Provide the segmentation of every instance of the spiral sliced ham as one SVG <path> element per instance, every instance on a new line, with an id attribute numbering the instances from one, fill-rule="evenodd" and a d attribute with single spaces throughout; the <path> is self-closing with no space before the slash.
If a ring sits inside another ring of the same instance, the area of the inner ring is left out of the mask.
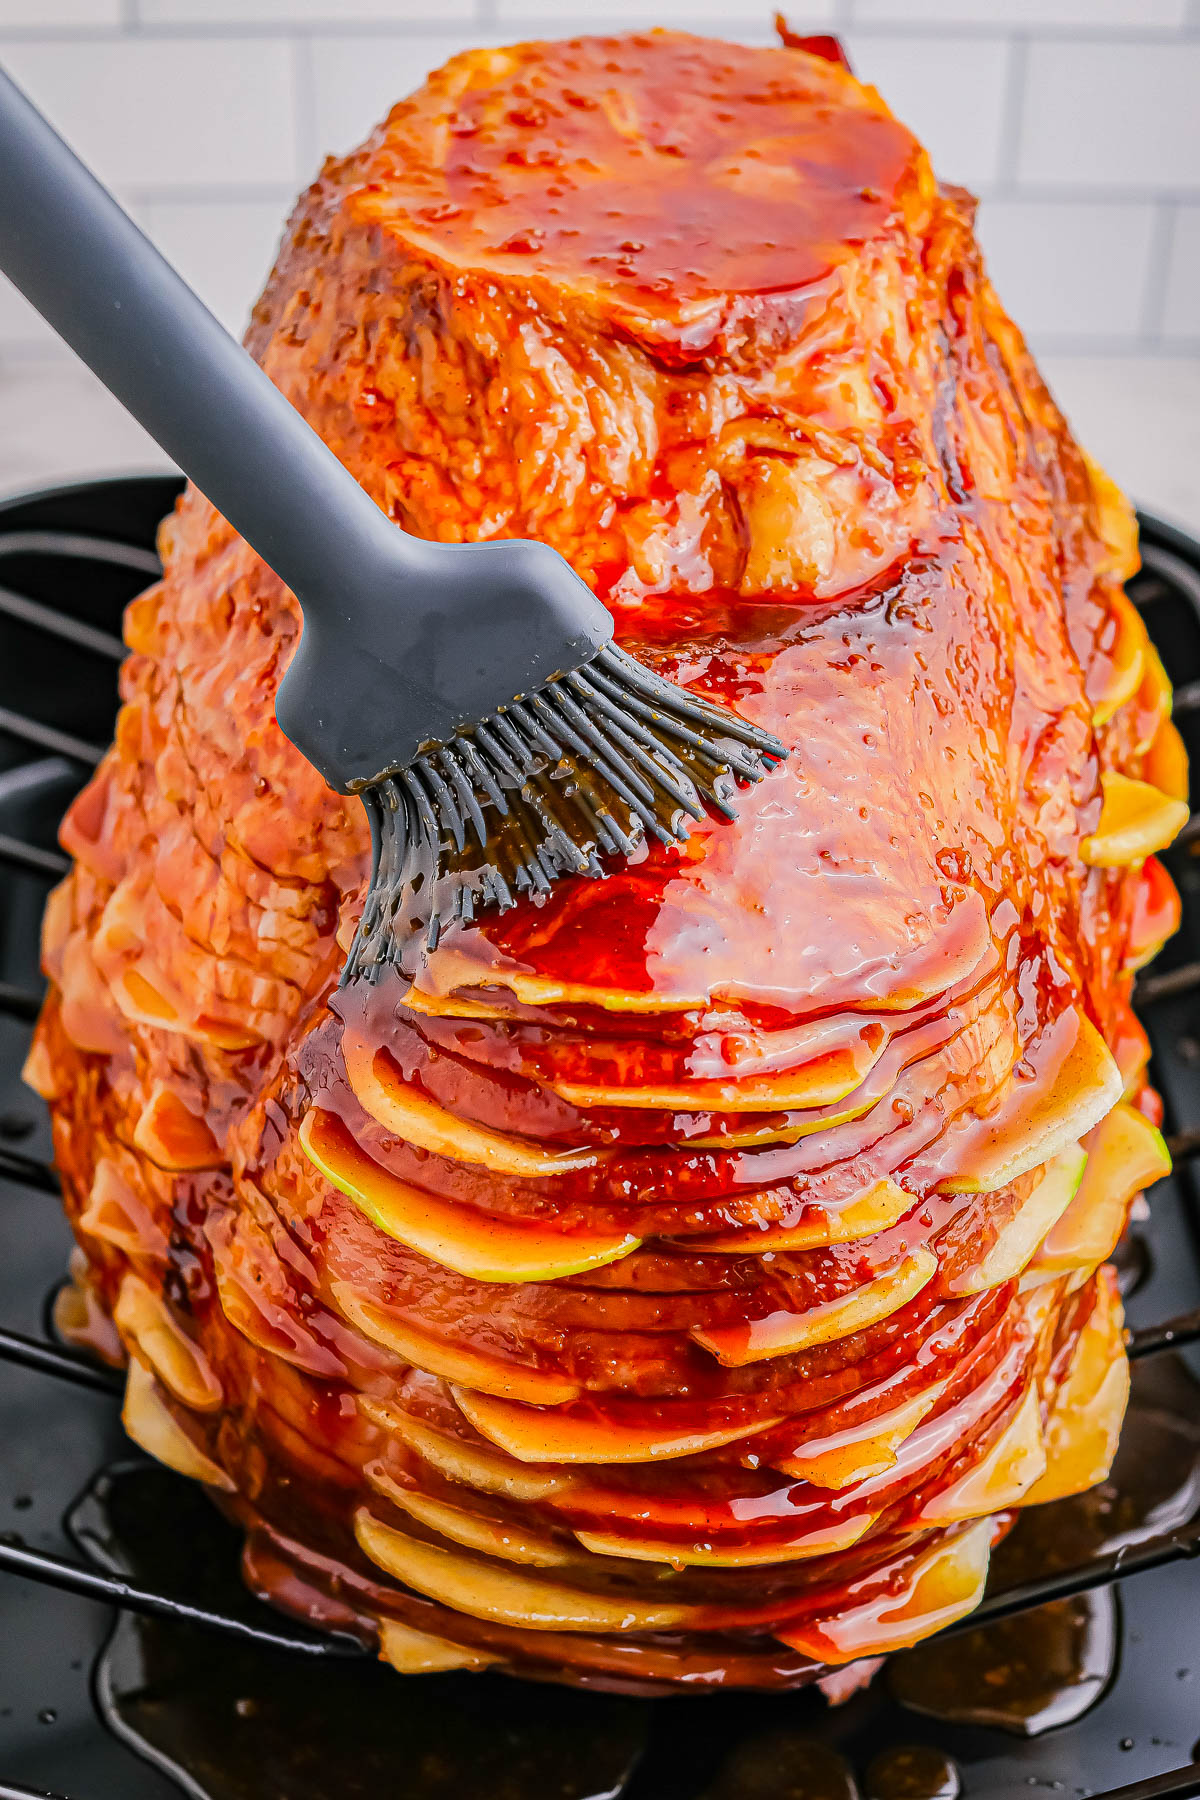
<path id="1" fill-rule="evenodd" d="M 1186 775 L 1163 671 L 1122 585 L 1137 563 L 1131 510 L 1075 443 L 982 270 L 966 193 L 938 183 L 919 144 L 823 45 L 754 49 L 661 32 L 458 55 L 301 198 L 248 336 L 251 350 L 392 519 L 437 540 L 538 536 L 560 549 L 612 608 L 620 641 L 650 666 L 779 733 L 793 754 L 723 821 L 454 933 L 409 973 L 338 991 L 337 975 L 364 898 L 369 846 L 360 806 L 330 793 L 276 729 L 272 697 L 300 630 L 295 601 L 195 490 L 162 528 L 164 580 L 131 606 L 117 740 L 63 826 L 74 867 L 46 914 L 47 1000 L 28 1074 L 49 1101 L 78 1253 L 61 1323 L 128 1362 L 127 1428 L 152 1454 L 204 1482 L 245 1529 L 248 1581 L 292 1612 L 361 1634 L 400 1670 L 492 1667 L 649 1692 L 681 1683 L 791 1686 L 918 1639 L 977 1603 L 993 1543 L 1025 1506 L 1082 1490 L 1107 1474 L 1128 1387 L 1111 1254 L 1132 1199 L 1167 1167 L 1130 985 L 1175 922 L 1176 896 L 1156 855 L 1184 820 Z"/>

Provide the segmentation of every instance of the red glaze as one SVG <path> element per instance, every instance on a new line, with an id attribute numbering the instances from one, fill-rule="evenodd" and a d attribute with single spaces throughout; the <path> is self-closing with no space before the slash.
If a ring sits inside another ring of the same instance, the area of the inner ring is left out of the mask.
<path id="1" fill-rule="evenodd" d="M 536 1674 L 654 1692 L 674 1684 L 801 1685 L 821 1666 L 782 1639 L 837 1622 L 864 1655 L 910 1588 L 912 1637 L 971 1600 L 955 1523 L 930 1524 L 941 1494 L 996 1464 L 972 1504 L 1008 1517 L 1043 1454 L 1025 1394 L 1064 1459 L 1068 1418 L 1114 1428 L 1117 1389 L 1096 1379 L 1122 1356 L 1112 1286 L 1086 1267 L 1021 1292 L 1018 1277 L 1069 1190 L 1038 1185 L 1123 1089 L 1150 1118 L 1145 1041 L 1128 1008 L 1133 966 L 1174 924 L 1174 892 L 1155 859 L 1092 869 L 1080 847 L 1100 829 L 1103 776 L 1145 773 L 1168 700 L 1120 591 L 1136 557 L 1125 503 L 1078 450 L 980 265 L 969 195 L 938 185 L 923 150 L 822 39 L 762 51 L 658 32 L 458 56 L 347 158 L 328 163 L 295 212 L 247 340 L 258 359 L 393 519 L 431 539 L 537 536 L 559 548 L 613 609 L 618 638 L 652 666 L 779 732 L 794 753 L 723 821 L 448 937 L 415 981 L 335 990 L 368 875 L 362 809 L 328 791 L 275 727 L 272 700 L 299 628 L 294 600 L 194 490 L 163 528 L 164 581 L 131 606 L 117 741 L 63 826 L 75 867 L 46 915 L 47 1004 L 29 1071 L 50 1102 L 92 1335 L 106 1312 L 157 1383 L 157 1423 L 131 1409 L 132 1428 L 232 1489 L 222 1502 L 249 1528 L 248 1579 L 289 1610 L 371 1634 L 381 1619 Z M 382 1174 L 364 1203 L 316 1170 L 297 1134 L 312 1107 L 334 1116 L 327 1143 L 355 1144 Z M 857 1431 L 863 1471 L 828 1489 L 775 1466 Z M 361 1510 L 436 1562 L 384 1569 Z M 813 1333 L 784 1354 L 739 1362 L 767 1318 Z M 535 1244 L 563 1264 L 500 1280 L 488 1258 Z M 897 1407 L 938 1389 L 885 1455 L 868 1448 Z M 789 1556 L 814 1529 L 839 1528 L 821 1554 Z M 894 1306 L 877 1296 L 902 1269 L 913 1278 Z"/>

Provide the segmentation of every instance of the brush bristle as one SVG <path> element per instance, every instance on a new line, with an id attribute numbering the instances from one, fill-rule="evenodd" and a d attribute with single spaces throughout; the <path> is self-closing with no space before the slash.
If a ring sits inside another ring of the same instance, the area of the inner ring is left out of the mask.
<path id="1" fill-rule="evenodd" d="M 375 867 L 343 982 L 435 948 L 445 927 L 513 906 L 520 895 L 547 893 L 556 880 L 570 875 L 602 876 L 604 855 L 629 856 L 647 835 L 666 843 L 683 840 L 708 806 L 732 819 L 736 786 L 756 782 L 788 753 L 779 739 L 652 673 L 626 652 L 609 643 L 585 666 L 504 707 L 486 721 L 362 792 L 375 838 Z"/>

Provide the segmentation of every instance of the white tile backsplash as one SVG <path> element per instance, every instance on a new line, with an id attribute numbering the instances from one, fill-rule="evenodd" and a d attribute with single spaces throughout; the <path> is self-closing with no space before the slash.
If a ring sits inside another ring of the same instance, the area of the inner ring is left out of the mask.
<path id="1" fill-rule="evenodd" d="M 850 61 L 858 78 L 876 85 L 893 112 L 926 144 L 939 177 L 965 185 L 990 183 L 999 175 L 1012 44 L 1002 37 L 920 38 L 850 32 L 846 40 Z"/>
<path id="2" fill-rule="evenodd" d="M 59 348 L 59 341 L 52 330 L 7 279 L 0 275 L 0 354 L 55 351 Z"/>
<path id="3" fill-rule="evenodd" d="M 1059 342 L 1136 341 L 1141 332 L 1148 289 L 1156 213 L 1149 203 L 1044 202 L 987 200 L 980 207 L 978 229 L 989 271 L 1003 304 L 1035 346 L 1040 339 Z"/>
<path id="4" fill-rule="evenodd" d="M 1200 189 L 1200 40 L 1169 43 L 1035 42 L 1030 49 L 1022 117 L 1018 175 L 1029 186 L 1155 190 Z"/>
<path id="5" fill-rule="evenodd" d="M 501 25 L 535 23 L 541 31 L 557 36 L 576 31 L 602 31 L 611 23 L 628 29 L 656 25 L 677 29 L 711 30 L 722 24 L 730 37 L 740 40 L 748 34 L 763 40 L 770 36 L 771 7 L 757 9 L 737 0 L 658 0 L 650 7 L 642 0 L 595 0 L 590 9 L 571 11 L 559 0 L 496 0 L 496 16 Z M 837 0 L 796 0 L 785 9 L 790 29 L 801 33 L 810 28 L 827 31 L 839 18 Z"/>
<path id="6" fill-rule="evenodd" d="M 1173 222 L 1162 324 L 1163 334 L 1170 342 L 1189 342 L 1200 345 L 1200 205 L 1186 205 L 1179 208 Z"/>
<path id="7" fill-rule="evenodd" d="M 484 39 L 481 32 L 469 39 L 440 36 L 343 38 L 315 38 L 310 49 L 316 159 L 327 153 L 342 154 L 360 143 L 396 102 L 408 95 L 433 70 L 454 53 Z"/>
<path id="8" fill-rule="evenodd" d="M 1010 29 L 1020 26 L 1044 30 L 1060 28 L 1084 28 L 1090 32 L 1126 28 L 1137 30 L 1180 27 L 1187 21 L 1188 0 L 850 0 L 852 21 L 885 25 L 936 24 L 948 26 L 981 25 Z"/>
<path id="9" fill-rule="evenodd" d="M 784 7 L 794 30 L 842 30 L 855 68 L 927 144 L 940 177 L 982 191 L 981 234 L 1001 292 L 1033 341 L 1111 355 L 1139 346 L 1148 355 L 1200 351 L 1200 0 L 793 0 Z M 662 25 L 772 42 L 770 0 L 480 0 L 0 0 L 0 62 L 10 69 L 146 224 L 227 323 L 239 329 L 262 280 L 291 199 L 327 153 L 349 150 L 435 66 L 461 48 L 514 37 Z M 20 299 L 0 284 L 0 352 L 7 358 L 45 352 L 50 336 Z"/>
<path id="10" fill-rule="evenodd" d="M 146 25 L 315 25 L 335 27 L 364 23 L 428 28 L 430 21 L 430 0 L 134 0 L 138 18 Z M 473 19 L 476 9 L 473 0 L 437 0 L 438 22 Z"/>
<path id="11" fill-rule="evenodd" d="M 1200 534 L 1200 357 L 1050 354 L 1040 358 L 1041 371 L 1079 440 L 1135 501 Z"/>
<path id="12" fill-rule="evenodd" d="M 56 30 L 71 28 L 106 28 L 121 25 L 124 15 L 121 0 L 0 0 L 0 31 L 11 29 Z"/>
<path id="13" fill-rule="evenodd" d="M 104 180 L 122 192 L 296 184 L 299 175 L 293 47 L 287 42 L 253 39 L 133 40 L 31 42 L 15 40 L 4 47 L 4 65 Z"/>
<path id="14" fill-rule="evenodd" d="M 248 322 L 249 312 L 269 273 L 293 198 L 283 191 L 275 201 L 152 201 L 139 209 L 142 227 L 227 328 L 240 338 Z"/>

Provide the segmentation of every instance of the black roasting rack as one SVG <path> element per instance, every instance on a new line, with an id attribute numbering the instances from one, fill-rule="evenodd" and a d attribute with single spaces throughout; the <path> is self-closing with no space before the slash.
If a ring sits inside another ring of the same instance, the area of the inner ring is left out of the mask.
<path id="1" fill-rule="evenodd" d="M 252 1600 L 236 1583 L 236 1537 L 187 1483 L 132 1456 L 117 1419 L 121 1377 L 57 1341 L 48 1310 L 69 1249 L 43 1117 L 17 1076 L 39 1002 L 36 937 L 45 891 L 68 867 L 56 843 L 57 822 L 112 732 L 123 605 L 159 573 L 153 531 L 180 488 L 174 476 L 92 482 L 0 505 L 0 1064 L 0 1572 L 15 1578 L 0 1584 L 0 1800 L 161 1800 L 180 1791 L 214 1800 L 293 1800 L 286 1779 L 265 1775 L 248 1788 L 222 1772 L 225 1749 L 255 1712 L 250 1698 L 189 1753 L 168 1749 L 113 1703 L 113 1652 L 137 1644 L 200 1645 L 198 1666 L 217 1687 L 229 1670 L 283 1669 L 289 1689 L 317 1695 L 350 1680 L 361 1693 L 382 1677 L 388 1705 L 414 1730 L 417 1712 L 459 1724 L 452 1777 L 439 1788 L 436 1756 L 368 1789 L 382 1797 L 483 1793 L 526 1800 L 514 1777 L 537 1734 L 555 1742 L 554 1787 L 530 1760 L 528 1800 L 559 1793 L 567 1800 L 694 1800 L 732 1788 L 709 1785 L 730 1744 L 797 1722 L 860 1769 L 889 1734 L 952 1751 L 969 1800 L 1048 1790 L 1106 1800 L 1171 1800 L 1200 1793 L 1200 1708 L 1200 1587 L 1184 1564 L 1200 1555 L 1200 1511 L 1126 1544 L 993 1590 L 962 1631 L 1112 1585 L 1125 1617 L 1121 1662 L 1105 1696 L 1086 1716 L 1030 1741 L 903 1715 L 879 1684 L 835 1711 L 809 1695 L 634 1701 L 460 1675 L 406 1682 L 376 1669 L 357 1643 L 308 1631 Z M 1177 1166 L 1125 1255 L 1135 1383 L 1200 1343 L 1200 1203 L 1192 1160 L 1200 1154 L 1200 813 L 1168 856 L 1184 900 L 1184 929 L 1138 988 Z M 1176 683 L 1176 719 L 1200 759 L 1200 546 L 1163 522 L 1142 518 L 1144 568 L 1130 587 Z M 95 1521 L 120 1484 L 149 1494 L 145 1537 L 158 1545 L 153 1567 L 115 1550 Z M 487 1762 L 467 1765 L 472 1738 L 494 1737 L 502 1717 L 511 1736 L 503 1782 Z M 155 1709 L 153 1670 L 143 1667 L 139 1701 L 147 1719 Z M 583 1744 L 583 1761 L 561 1762 L 565 1738 Z M 337 1800 L 359 1795 L 350 1770 Z M 312 1783 L 294 1794 L 324 1798 Z"/>

